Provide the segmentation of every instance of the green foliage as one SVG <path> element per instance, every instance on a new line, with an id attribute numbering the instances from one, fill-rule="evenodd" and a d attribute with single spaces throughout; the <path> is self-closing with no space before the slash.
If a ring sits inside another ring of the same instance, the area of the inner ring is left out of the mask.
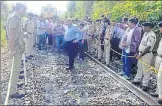
<path id="1" fill-rule="evenodd" d="M 1 45 L 2 47 L 6 46 L 6 33 L 4 27 L 3 29 L 4 26 L 2 22 L 1 23 Z"/>
<path id="2" fill-rule="evenodd" d="M 150 20 L 158 20 L 162 19 L 162 2 L 160 1 L 92 1 L 70 1 L 68 5 L 68 12 L 70 15 L 70 17 L 78 17 L 82 18 L 86 16 L 84 15 L 88 15 L 92 17 L 92 19 L 97 19 L 102 17 L 99 16 L 103 15 L 108 16 L 110 17 L 111 15 L 111 20 L 119 20 L 124 16 L 131 17 L 135 16 L 139 18 L 141 20 L 149 21 Z M 88 12 L 89 11 L 91 12 Z M 87 14 L 88 13 L 90 14 Z"/>
<path id="3" fill-rule="evenodd" d="M 129 18 L 132 17 L 138 17 L 140 21 L 140 22 L 149 21 L 153 22 L 156 26 L 158 22 L 162 20 L 162 2 L 160 1 L 92 1 L 78 1 L 74 3 L 74 0 L 72 6 L 72 0 L 68 5 L 68 12 L 72 18 L 78 18 L 82 19 L 86 16 L 91 16 L 93 20 L 95 20 L 101 18 L 101 15 L 105 15 L 107 17 L 111 19 L 109 20 L 114 20 L 119 22 L 123 16 L 125 16 Z M 154 29 L 154 32 L 155 30 L 157 36 L 157 40 L 156 45 L 154 50 L 156 50 L 158 46 L 159 41 L 162 36 L 159 32 L 157 25 Z M 65 15 L 68 17 L 70 16 Z"/>
<path id="4" fill-rule="evenodd" d="M 10 16 L 8 15 L 12 13 L 12 5 L 7 4 L 6 2 L 2 1 L 1 4 L 1 43 L 2 47 L 6 46 L 6 32 L 4 28 L 5 23 L 7 19 L 8 16 Z"/>

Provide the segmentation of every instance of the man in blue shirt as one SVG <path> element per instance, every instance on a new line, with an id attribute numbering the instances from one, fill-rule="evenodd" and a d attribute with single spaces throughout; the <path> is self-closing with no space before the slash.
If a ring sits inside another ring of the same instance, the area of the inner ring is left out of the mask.
<path id="1" fill-rule="evenodd" d="M 76 54 L 77 43 L 80 39 L 79 40 L 79 36 L 81 32 L 81 31 L 78 27 L 72 24 L 72 22 L 73 24 L 72 19 L 68 19 L 67 18 L 66 23 L 68 27 L 65 33 L 64 40 L 65 40 L 67 44 L 66 47 L 67 45 L 67 49 L 69 60 L 69 67 L 65 69 L 68 70 L 72 70 L 74 67 L 74 59 L 76 55 L 75 52 Z"/>
<path id="2" fill-rule="evenodd" d="M 83 61 L 85 56 L 85 49 L 84 48 L 87 42 L 87 40 L 85 38 L 87 33 L 85 29 L 84 31 L 84 24 L 82 23 L 80 23 L 79 27 L 82 32 L 81 32 L 79 36 L 78 34 L 78 40 L 79 38 L 78 45 L 78 49 L 79 47 L 78 53 L 79 51 L 79 58 L 78 56 L 79 60 Z"/>
<path id="3" fill-rule="evenodd" d="M 41 50 L 42 50 L 45 44 L 45 33 L 46 29 L 43 16 L 41 16 L 40 15 L 39 20 L 37 23 L 37 34 L 39 38 L 38 49 Z"/>

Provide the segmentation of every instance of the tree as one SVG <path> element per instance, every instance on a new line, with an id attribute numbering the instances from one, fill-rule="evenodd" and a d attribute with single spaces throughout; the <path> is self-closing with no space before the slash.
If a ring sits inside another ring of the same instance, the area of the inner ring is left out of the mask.
<path id="1" fill-rule="evenodd" d="M 67 5 L 68 17 L 73 17 L 74 15 L 74 13 L 76 9 L 76 1 L 69 1 Z"/>
<path id="2" fill-rule="evenodd" d="M 1 15 L 2 13 L 1 18 L 1 45 L 4 46 L 6 45 L 6 33 L 4 28 L 7 18 L 9 15 L 10 14 L 11 14 L 13 10 L 12 9 L 12 5 L 8 4 L 4 1 L 2 1 L 1 4 Z"/>
<path id="3" fill-rule="evenodd" d="M 125 16 L 129 18 L 134 16 L 138 18 L 141 21 L 139 22 L 149 21 L 153 22 L 156 26 L 158 22 L 162 20 L 162 2 L 160 1 L 79 1 L 73 2 L 75 1 L 69 3 L 68 9 L 68 13 L 70 13 L 70 17 L 75 18 L 80 18 L 82 19 L 87 16 L 91 16 L 93 20 L 95 20 L 101 18 L 101 15 L 103 15 L 109 18 L 111 19 L 109 20 L 114 20 L 119 22 L 123 16 Z M 160 34 L 157 25 L 154 29 L 157 35 L 157 40 L 155 48 L 157 48 L 157 45 L 160 39 L 162 35 Z"/>

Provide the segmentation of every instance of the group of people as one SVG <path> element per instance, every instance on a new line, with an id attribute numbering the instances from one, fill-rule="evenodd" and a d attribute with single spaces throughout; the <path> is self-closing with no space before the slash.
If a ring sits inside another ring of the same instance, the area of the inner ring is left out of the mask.
<path id="1" fill-rule="evenodd" d="M 117 60 L 122 59 L 122 64 L 123 68 L 119 75 L 121 75 L 126 79 L 130 80 L 130 75 L 132 71 L 133 66 L 137 66 L 138 70 L 133 82 L 135 84 L 140 84 L 142 80 L 142 89 L 147 92 L 149 84 L 151 71 L 145 71 L 150 68 L 141 62 L 148 63 L 146 64 L 151 65 L 153 57 L 152 51 L 156 42 L 156 35 L 153 31 L 154 25 L 150 22 L 146 22 L 141 25 L 140 26 L 138 18 L 134 17 L 129 19 L 123 16 L 121 23 L 115 21 L 111 21 L 105 17 L 101 17 L 101 19 L 97 19 L 95 22 L 90 18 L 86 20 L 73 19 L 69 18 L 65 20 L 60 20 L 55 21 L 51 19 L 46 20 L 42 15 L 38 17 L 38 16 L 31 13 L 28 14 L 28 19 L 23 24 L 21 16 L 22 18 L 25 14 L 26 8 L 23 4 L 17 4 L 15 8 L 15 12 L 11 15 L 9 17 L 7 21 L 7 30 L 8 40 L 10 51 L 13 57 L 13 63 L 12 72 L 10 78 L 9 93 L 11 98 L 17 97 L 18 98 L 23 96 L 16 91 L 16 87 L 21 64 L 22 55 L 25 50 L 26 58 L 30 59 L 34 56 L 32 50 L 34 45 L 35 47 L 38 43 L 38 50 L 46 49 L 44 47 L 45 44 L 56 46 L 56 50 L 59 52 L 62 48 L 66 50 L 68 54 L 69 60 L 69 67 L 66 68 L 66 70 L 74 71 L 74 61 L 77 56 L 80 61 L 83 61 L 85 56 L 85 52 L 95 56 L 100 61 L 104 60 L 103 62 L 109 67 L 111 60 Z M 161 40 L 158 47 L 156 59 L 155 63 L 155 67 L 158 71 L 157 80 L 157 91 L 159 98 L 158 102 L 162 104 L 162 40 Z M 160 32 L 162 33 L 162 22 L 159 23 Z"/>
<path id="2" fill-rule="evenodd" d="M 155 93 L 149 92 L 153 96 L 158 96 L 158 94 L 160 99 L 158 103 L 162 103 L 162 96 L 161 98 L 162 92 L 162 61 L 162 38 L 161 40 L 158 47 L 157 51 L 157 55 L 154 59 L 154 56 L 152 52 L 155 44 L 156 42 L 156 35 L 153 30 L 154 26 L 155 25 L 151 22 L 145 22 L 140 25 L 139 22 L 138 18 L 134 17 L 129 19 L 125 17 L 123 17 L 121 23 L 120 23 L 113 21 L 108 20 L 110 19 L 105 18 L 96 20 L 96 21 L 95 25 L 90 19 L 88 22 L 87 33 L 88 51 L 92 56 L 93 54 L 99 59 L 97 60 L 102 61 L 102 55 L 104 58 L 104 63 L 108 66 L 110 65 L 110 61 L 114 60 L 113 59 L 117 60 L 122 59 L 122 71 L 118 74 L 122 76 L 126 79 L 129 80 L 132 72 L 133 67 L 136 66 L 138 67 L 137 72 L 134 79 L 133 80 L 133 84 L 138 85 L 142 84 L 142 90 L 147 91 L 149 90 L 148 84 L 151 78 L 151 72 L 150 67 L 154 65 L 154 66 L 158 72 L 157 79 L 157 88 Z M 162 33 L 162 23 L 161 21 L 158 25 L 160 30 L 160 33 Z"/>

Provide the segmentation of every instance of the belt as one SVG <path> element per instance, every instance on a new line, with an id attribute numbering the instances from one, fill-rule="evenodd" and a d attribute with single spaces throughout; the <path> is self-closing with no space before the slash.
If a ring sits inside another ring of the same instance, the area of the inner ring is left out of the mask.
<path id="1" fill-rule="evenodd" d="M 150 51 L 146 53 L 151 53 L 153 51 Z M 142 52 L 140 51 L 140 53 L 144 53 Z"/>
<path id="2" fill-rule="evenodd" d="M 26 32 L 29 34 L 33 34 L 34 33 Z"/>
<path id="3" fill-rule="evenodd" d="M 68 42 L 72 42 L 77 39 L 74 39 L 70 41 L 66 41 Z"/>

